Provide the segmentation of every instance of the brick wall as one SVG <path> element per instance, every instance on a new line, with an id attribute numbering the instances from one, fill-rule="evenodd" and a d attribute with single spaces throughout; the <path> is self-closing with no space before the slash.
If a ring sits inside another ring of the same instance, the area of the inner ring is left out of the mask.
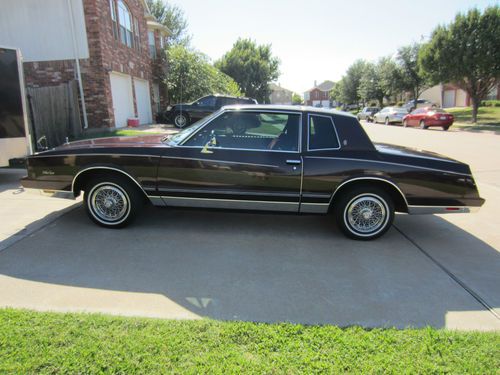
<path id="1" fill-rule="evenodd" d="M 152 68 L 148 50 L 146 19 L 144 15 L 145 11 L 141 0 L 124 0 L 131 14 L 138 19 L 140 35 L 140 50 L 126 46 L 119 39 L 115 39 L 113 33 L 109 0 L 83 0 L 89 51 L 89 59 L 82 59 L 80 62 L 89 128 L 114 127 L 114 116 L 109 73 L 113 71 L 148 80 L 152 96 Z M 74 61 L 60 61 L 25 63 L 24 68 L 26 82 L 27 86 L 54 86 L 75 79 Z M 137 109 L 134 90 L 134 110 L 137 115 Z"/>

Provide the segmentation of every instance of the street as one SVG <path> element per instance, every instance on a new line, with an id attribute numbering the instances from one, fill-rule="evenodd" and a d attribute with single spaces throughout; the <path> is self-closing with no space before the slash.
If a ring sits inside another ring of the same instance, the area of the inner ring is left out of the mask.
<path id="1" fill-rule="evenodd" d="M 452 131 L 409 129 L 396 126 L 365 124 L 365 128 L 373 141 L 393 143 L 438 152 L 470 164 L 481 194 L 486 203 L 479 213 L 435 216 L 397 215 L 393 228 L 381 239 L 370 242 L 359 242 L 346 239 L 338 232 L 331 216 L 303 216 L 158 208 L 148 207 L 131 227 L 121 230 L 109 230 L 97 227 L 88 220 L 80 204 L 54 219 L 55 211 L 68 208 L 44 206 L 49 217 L 45 223 L 25 233 L 6 236 L 0 246 L 0 297 L 0 306 L 57 311 L 80 311 L 179 319 L 209 318 L 266 322 L 285 321 L 306 324 L 360 325 L 367 327 L 418 327 L 429 326 L 468 330 L 500 330 L 500 241 L 498 211 L 500 204 L 500 137 L 494 134 Z M 35 210 L 36 202 L 26 202 L 25 193 L 11 183 L 2 185 L 1 207 L 10 201 L 11 209 L 3 208 L 2 217 L 17 218 L 28 226 L 31 219 L 10 215 L 8 211 Z"/>

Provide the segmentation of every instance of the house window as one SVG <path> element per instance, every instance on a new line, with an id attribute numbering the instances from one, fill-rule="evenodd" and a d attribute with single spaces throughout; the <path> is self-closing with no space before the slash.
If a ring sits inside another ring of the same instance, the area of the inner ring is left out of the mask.
<path id="1" fill-rule="evenodd" d="M 154 31 L 150 30 L 148 32 L 148 37 L 149 53 L 151 58 L 156 58 L 156 53 L 155 38 Z"/>
<path id="2" fill-rule="evenodd" d="M 134 23 L 134 46 L 139 52 L 140 50 L 140 39 L 139 26 L 137 18 L 133 17 Z"/>
<path id="3" fill-rule="evenodd" d="M 118 27 L 117 22 L 116 5 L 115 0 L 109 0 L 110 2 L 110 8 L 112 23 L 112 32 L 115 39 L 118 39 Z"/>
<path id="4" fill-rule="evenodd" d="M 129 47 L 133 47 L 133 39 L 132 24 L 131 15 L 126 5 L 122 0 L 118 0 L 118 17 L 120 28 L 120 38 L 121 42 Z"/>

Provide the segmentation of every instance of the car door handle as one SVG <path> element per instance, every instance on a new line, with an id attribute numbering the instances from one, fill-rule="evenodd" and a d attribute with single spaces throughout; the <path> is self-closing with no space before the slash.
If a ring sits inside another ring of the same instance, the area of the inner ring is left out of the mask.
<path id="1" fill-rule="evenodd" d="M 301 164 L 301 160 L 296 160 L 290 159 L 292 160 L 286 160 L 287 165 L 288 164 L 295 165 Z"/>

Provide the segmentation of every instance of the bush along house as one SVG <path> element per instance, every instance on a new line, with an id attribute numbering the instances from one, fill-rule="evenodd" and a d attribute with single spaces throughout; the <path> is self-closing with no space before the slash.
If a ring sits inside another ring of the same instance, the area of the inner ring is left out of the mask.
<path id="1" fill-rule="evenodd" d="M 56 126 L 57 119 L 47 120 L 47 107 L 56 107 L 62 100 L 57 89 L 73 82 L 75 88 L 61 91 L 71 93 L 69 100 L 76 111 L 67 118 L 79 117 L 80 127 L 88 130 L 126 127 L 130 118 L 137 118 L 140 125 L 154 123 L 156 114 L 165 105 L 167 92 L 163 80 L 167 72 L 164 52 L 165 40 L 170 30 L 158 23 L 150 13 L 145 0 L 56 0 L 49 3 L 26 0 L 6 0 L 0 19 L 0 35 L 5 35 L 5 43 L 20 49 L 24 59 L 24 73 L 31 109 L 31 116 L 39 136 L 44 131 L 51 133 L 47 127 Z M 56 96 L 48 102 L 47 94 Z M 44 89 L 42 95 L 36 91 Z M 51 143 L 59 143 L 53 139 Z"/>

